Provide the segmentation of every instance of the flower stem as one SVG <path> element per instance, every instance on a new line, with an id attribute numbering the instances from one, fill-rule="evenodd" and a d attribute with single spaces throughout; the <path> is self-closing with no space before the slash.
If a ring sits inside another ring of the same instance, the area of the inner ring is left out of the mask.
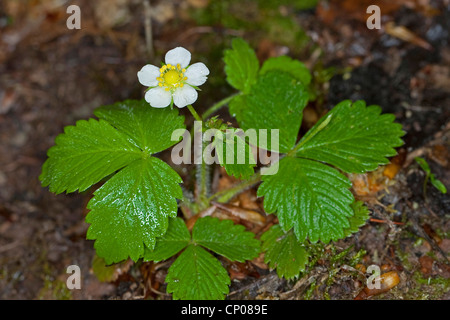
<path id="1" fill-rule="evenodd" d="M 208 202 L 209 202 L 215 199 L 216 202 L 224 203 L 229 201 L 230 200 L 235 196 L 240 193 L 253 186 L 261 181 L 261 173 L 259 172 L 250 177 L 248 180 L 243 181 L 235 186 L 229 189 L 224 190 L 217 193 L 208 198 Z"/>
<path id="2" fill-rule="evenodd" d="M 199 186 L 199 193 L 198 202 L 199 206 L 201 209 L 205 209 L 207 207 L 208 203 L 207 198 L 208 194 L 208 190 L 210 186 L 210 181 L 209 183 L 210 175 L 209 177 L 210 170 L 210 166 L 206 164 L 202 156 L 202 161 L 200 165 L 197 165 L 197 170 L 200 170 L 199 179 L 200 177 Z M 203 151 L 205 146 L 205 145 L 203 142 L 202 149 Z"/>
<path id="3" fill-rule="evenodd" d="M 221 109 L 221 108 L 227 104 L 236 96 L 240 95 L 242 93 L 237 93 L 223 99 L 216 103 L 208 109 L 203 113 L 202 118 L 205 120 L 214 113 Z"/>
<path id="4" fill-rule="evenodd" d="M 189 105 L 187 106 L 189 110 L 195 119 L 195 120 L 200 121 L 202 121 L 202 119 L 195 110 L 192 105 Z"/>
<path id="5" fill-rule="evenodd" d="M 197 146 L 201 151 L 199 155 L 201 162 L 196 161 L 196 177 L 197 193 L 195 199 L 199 209 L 203 209 L 206 206 L 207 202 L 208 187 L 209 185 L 208 181 L 209 177 L 209 168 L 203 160 L 203 151 L 205 147 L 205 143 L 202 138 L 198 140 L 199 145 Z M 187 106 L 193 116 L 195 120 L 202 123 L 202 120 L 191 104 Z M 193 135 L 203 135 L 203 125 L 201 125 Z M 196 141 L 196 139 L 193 140 Z"/>

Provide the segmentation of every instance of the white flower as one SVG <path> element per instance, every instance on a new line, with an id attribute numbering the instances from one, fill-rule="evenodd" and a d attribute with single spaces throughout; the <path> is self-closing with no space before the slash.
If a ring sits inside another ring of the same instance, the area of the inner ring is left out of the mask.
<path id="1" fill-rule="evenodd" d="M 145 99 L 152 107 L 159 108 L 163 108 L 169 106 L 173 102 L 179 109 L 194 103 L 197 99 L 198 95 L 195 87 L 201 85 L 206 82 L 209 71 L 205 64 L 201 63 L 195 63 L 189 66 L 191 55 L 189 51 L 182 47 L 177 47 L 167 52 L 165 56 L 165 64 L 160 68 L 149 64 L 144 66 L 137 74 L 139 81 L 142 85 L 150 87 L 145 95 Z"/>

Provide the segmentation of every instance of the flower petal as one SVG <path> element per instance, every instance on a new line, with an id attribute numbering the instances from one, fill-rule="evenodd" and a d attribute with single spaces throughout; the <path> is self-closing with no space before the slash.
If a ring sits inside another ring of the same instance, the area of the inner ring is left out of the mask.
<path id="1" fill-rule="evenodd" d="M 193 65 L 189 66 L 184 74 L 187 78 L 186 83 L 190 84 L 191 85 L 197 86 L 201 85 L 206 82 L 207 78 L 209 74 L 209 70 L 204 63 L 198 62 L 200 63 L 191 64 Z"/>
<path id="2" fill-rule="evenodd" d="M 152 87 L 157 86 L 159 81 L 155 79 L 160 76 L 160 69 L 153 65 L 147 64 L 137 73 L 138 79 L 141 84 L 145 86 Z"/>
<path id="3" fill-rule="evenodd" d="M 172 96 L 170 92 L 171 91 L 166 91 L 165 88 L 160 87 L 156 87 L 147 91 L 145 95 L 145 99 L 152 107 L 159 108 L 163 108 L 169 106 L 171 102 Z"/>
<path id="4" fill-rule="evenodd" d="M 167 52 L 165 56 L 165 62 L 166 64 L 170 64 L 175 66 L 180 63 L 181 68 L 185 68 L 188 66 L 191 59 L 191 54 L 189 51 L 182 47 L 177 47 Z"/>
<path id="5" fill-rule="evenodd" d="M 198 94 L 196 90 L 190 86 L 188 85 L 184 85 L 183 87 L 179 88 L 176 89 L 173 95 L 174 103 L 178 108 L 182 108 L 188 105 L 193 103 L 197 100 Z"/>

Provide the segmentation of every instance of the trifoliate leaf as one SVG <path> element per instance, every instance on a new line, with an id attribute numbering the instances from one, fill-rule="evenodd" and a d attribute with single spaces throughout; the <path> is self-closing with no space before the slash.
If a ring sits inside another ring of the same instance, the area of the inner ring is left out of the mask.
<path id="1" fill-rule="evenodd" d="M 223 300 L 229 291 L 228 286 L 231 282 L 226 270 L 217 259 L 201 247 L 194 245 L 189 245 L 169 268 L 165 281 L 168 283 L 166 291 L 173 294 L 173 299 L 178 300 Z"/>
<path id="2" fill-rule="evenodd" d="M 230 113 L 235 116 L 241 128 L 245 130 L 254 129 L 258 134 L 258 146 L 262 148 L 278 152 L 285 153 L 291 150 L 295 144 L 302 120 L 302 114 L 308 100 L 308 95 L 305 88 L 302 84 L 285 72 L 269 71 L 258 78 L 257 82 L 252 88 L 249 94 L 235 97 L 230 103 Z M 279 130 L 279 147 L 272 145 L 272 134 L 271 129 Z M 258 129 L 266 129 L 267 138 L 263 136 L 263 131 Z"/>
<path id="3" fill-rule="evenodd" d="M 230 220 L 221 220 L 217 218 L 205 217 L 196 221 L 192 233 L 193 241 L 197 244 L 201 245 L 227 258 L 232 261 L 238 261 L 243 262 L 257 257 L 260 251 L 260 244 L 259 240 L 255 239 L 253 233 L 246 231 L 244 226 L 240 225 L 236 225 Z"/>
<path id="4" fill-rule="evenodd" d="M 128 135 L 140 149 L 149 154 L 153 154 L 164 150 L 174 145 L 177 141 L 171 141 L 172 133 L 177 129 L 185 129 L 184 117 L 179 115 L 177 110 L 172 110 L 169 108 L 160 109 L 149 107 L 148 103 L 144 100 L 127 100 L 113 104 L 100 107 L 94 112 L 97 117 L 105 120 L 120 131 Z"/>
<path id="5" fill-rule="evenodd" d="M 264 261 L 271 268 L 276 270 L 279 277 L 283 277 L 289 280 L 294 278 L 304 271 L 309 256 L 304 244 L 298 241 L 292 230 L 286 233 L 283 230 L 280 225 L 274 225 L 261 236 L 262 245 L 262 249 L 265 253 Z"/>
<path id="6" fill-rule="evenodd" d="M 44 186 L 49 186 L 50 191 L 55 193 L 81 191 L 85 190 L 105 177 L 111 174 L 137 159 L 142 158 L 142 153 L 140 149 L 133 144 L 127 136 L 119 132 L 104 120 L 98 121 L 90 118 L 88 121 L 84 120 L 78 121 L 75 126 L 66 126 L 64 132 L 55 138 L 55 145 L 48 150 L 48 158 L 43 166 L 42 173 L 39 178 Z"/>
<path id="7" fill-rule="evenodd" d="M 311 129 L 300 141 L 301 146 L 296 153 L 297 156 L 316 160 L 330 164 L 348 173 L 361 173 L 376 169 L 378 165 L 388 163 L 387 157 L 394 156 L 397 151 L 393 148 L 404 144 L 400 137 L 404 135 L 401 125 L 393 122 L 396 117 L 392 114 L 381 114 L 381 108 L 377 106 L 370 106 L 366 107 L 364 101 L 351 102 L 347 100 L 338 104 Z M 325 127 L 322 123 L 329 119 L 329 123 Z M 316 130 L 319 126 L 323 126 L 321 130 Z"/>
<path id="8" fill-rule="evenodd" d="M 366 224 L 367 219 L 369 219 L 369 211 L 362 201 L 355 201 L 351 206 L 354 214 L 349 219 L 350 226 L 349 227 L 344 229 L 345 238 L 346 237 L 347 237 L 354 233 L 358 232 L 360 227 L 361 227 Z"/>
<path id="9" fill-rule="evenodd" d="M 104 258 L 108 264 L 120 261 L 129 257 L 135 261 L 144 254 L 144 245 L 153 250 L 155 243 L 155 238 L 161 236 L 166 232 L 168 225 L 168 217 L 175 217 L 177 213 L 177 198 L 182 199 L 182 192 L 179 184 L 183 181 L 174 170 L 164 162 L 157 158 L 151 157 L 135 161 L 115 175 L 96 191 L 87 206 L 90 211 L 85 220 L 91 224 L 87 234 L 88 239 L 96 240 L 95 245 L 98 255 Z"/>
<path id="10" fill-rule="evenodd" d="M 352 194 L 349 190 L 351 183 L 346 177 L 333 168 L 318 162 L 306 159 L 286 157 L 279 161 L 279 168 L 276 174 L 262 175 L 263 182 L 258 189 L 257 193 L 259 197 L 264 196 L 264 208 L 267 213 L 277 213 L 281 227 L 286 231 L 293 228 L 298 240 L 302 243 L 307 237 L 312 243 L 320 240 L 325 243 L 330 241 L 344 238 L 344 229 L 349 227 L 349 218 L 354 214 L 350 206 L 354 199 Z M 273 166 L 268 170 L 277 169 Z"/>
<path id="11" fill-rule="evenodd" d="M 177 209 L 176 199 L 182 197 L 181 189 L 179 185 L 183 180 L 168 165 L 150 155 L 168 148 L 176 142 L 171 140 L 172 132 L 176 129 L 184 129 L 183 118 L 174 110 L 149 108 L 143 101 L 127 100 L 116 104 L 99 108 L 96 113 L 100 120 L 77 121 L 76 126 L 67 126 L 64 133 L 56 138 L 56 145 L 48 151 L 49 158 L 44 165 L 40 178 L 44 186 L 49 185 L 51 191 L 58 193 L 65 191 L 72 192 L 78 189 L 82 191 L 106 177 L 122 169 L 94 193 L 94 198 L 88 203 L 88 208 L 92 209 L 86 220 L 92 224 L 88 232 L 88 239 L 97 239 L 96 243 L 97 253 L 105 259 L 107 263 L 116 262 L 130 257 L 135 260 L 142 256 L 144 245 L 153 248 L 156 237 L 166 233 L 168 217 L 176 215 Z"/>
<path id="12" fill-rule="evenodd" d="M 166 233 L 161 237 L 157 239 L 156 244 L 153 250 L 146 247 L 144 254 L 144 261 L 153 261 L 157 262 L 168 259 L 176 254 L 186 247 L 189 243 L 191 236 L 182 218 L 176 218 L 174 219 L 169 219 L 169 226 Z"/>
<path id="13" fill-rule="evenodd" d="M 253 156 L 251 148 L 241 136 L 233 130 L 228 133 L 225 132 L 216 136 L 214 143 L 213 143 L 217 158 L 218 158 L 220 165 L 224 167 L 228 175 L 233 176 L 239 179 L 246 179 L 254 174 L 254 167 L 256 166 L 256 162 Z"/>
<path id="14" fill-rule="evenodd" d="M 281 56 L 277 57 L 268 58 L 264 63 L 261 68 L 260 73 L 262 75 L 272 70 L 283 72 L 290 74 L 294 78 L 299 81 L 306 86 L 311 82 L 311 74 L 308 68 L 301 62 L 293 59 L 287 56 Z"/>
<path id="15" fill-rule="evenodd" d="M 229 84 L 235 88 L 245 93 L 247 93 L 256 81 L 259 68 L 259 62 L 253 49 L 241 38 L 236 38 L 232 40 L 232 49 L 225 50 L 224 55 L 225 68 L 226 78 Z"/>

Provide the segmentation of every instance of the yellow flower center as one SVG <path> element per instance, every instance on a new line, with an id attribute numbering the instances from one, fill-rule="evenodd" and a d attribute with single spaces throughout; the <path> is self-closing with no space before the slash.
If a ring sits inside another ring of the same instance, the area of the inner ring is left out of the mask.
<path id="1" fill-rule="evenodd" d="M 188 79 L 184 75 L 186 69 L 182 69 L 180 65 L 174 66 L 168 64 L 160 68 L 160 75 L 157 79 L 159 82 L 157 86 L 164 87 L 166 91 L 171 91 L 179 87 L 184 87 L 184 82 Z"/>
<path id="2" fill-rule="evenodd" d="M 166 72 L 163 77 L 166 84 L 170 86 L 175 84 L 179 81 L 180 77 L 180 74 L 175 70 L 169 70 L 171 71 Z"/>

